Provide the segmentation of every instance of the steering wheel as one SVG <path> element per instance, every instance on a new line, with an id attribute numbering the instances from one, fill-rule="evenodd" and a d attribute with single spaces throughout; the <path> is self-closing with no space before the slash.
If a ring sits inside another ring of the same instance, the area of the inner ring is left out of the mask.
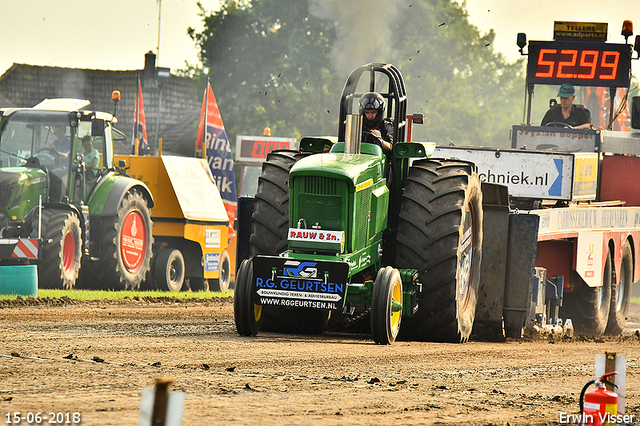
<path id="1" fill-rule="evenodd" d="M 34 156 L 40 160 L 43 165 L 48 164 L 54 167 L 56 163 L 60 162 L 61 158 L 59 153 L 55 149 L 49 148 L 41 148 Z"/>
<path id="2" fill-rule="evenodd" d="M 572 128 L 569 124 L 561 122 L 550 122 L 546 124 L 545 127 L 565 127 Z"/>
<path id="3" fill-rule="evenodd" d="M 41 148 L 40 151 L 39 149 L 35 155 L 36 156 L 41 153 L 48 153 L 50 156 L 55 157 L 59 156 L 59 154 L 52 148 Z"/>

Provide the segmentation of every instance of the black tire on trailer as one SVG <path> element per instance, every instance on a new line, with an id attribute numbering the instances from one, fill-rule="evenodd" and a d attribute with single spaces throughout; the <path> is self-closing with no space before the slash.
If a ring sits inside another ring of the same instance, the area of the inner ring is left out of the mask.
<path id="1" fill-rule="evenodd" d="M 192 291 L 200 291 L 209 292 L 210 290 L 210 280 L 202 278 L 203 277 L 193 277 L 189 278 L 189 286 Z"/>
<path id="2" fill-rule="evenodd" d="M 184 258 L 180 250 L 166 247 L 160 250 L 155 260 L 154 269 L 154 278 L 156 286 L 159 290 L 174 292 L 182 290 L 185 280 L 185 263 Z"/>
<path id="3" fill-rule="evenodd" d="M 210 282 L 211 291 L 218 292 L 224 292 L 228 290 L 230 286 L 231 266 L 230 256 L 225 249 L 220 255 L 219 266 L 219 278 L 209 280 Z"/>
<path id="4" fill-rule="evenodd" d="M 288 242 L 287 237 L 289 226 L 289 172 L 295 163 L 310 154 L 291 150 L 278 150 L 270 153 L 262 167 L 262 172 L 259 178 L 252 218 L 250 242 L 250 258 L 259 254 L 272 255 L 277 255 L 286 250 Z M 263 308 L 263 330 L 307 334 L 318 334 L 326 330 L 330 314 L 329 310 L 308 310 L 270 306 Z"/>
<path id="5" fill-rule="evenodd" d="M 384 345 L 393 343 L 398 335 L 402 318 L 402 311 L 394 308 L 394 302 L 396 307 L 402 304 L 402 281 L 398 270 L 389 266 L 378 271 L 374 285 L 372 297 L 370 318 L 372 335 L 375 343 Z"/>
<path id="6" fill-rule="evenodd" d="M 80 270 L 82 254 L 82 233 L 79 219 L 73 212 L 45 209 L 42 213 L 42 258 L 38 265 L 38 273 L 39 287 L 49 289 L 53 288 L 70 289 L 75 286 Z"/>
<path id="7" fill-rule="evenodd" d="M 151 215 L 147 202 L 141 193 L 137 190 L 133 189 L 124 196 L 119 206 L 115 216 L 103 218 L 100 254 L 100 260 L 96 266 L 96 275 L 101 281 L 101 288 L 120 290 L 137 290 L 149 270 L 153 244 Z"/>
<path id="8" fill-rule="evenodd" d="M 611 296 L 612 284 L 615 280 L 611 250 L 608 251 L 603 273 L 602 285 L 597 287 L 588 287 L 584 285 L 585 289 L 578 289 L 571 292 L 565 292 L 563 296 L 563 305 L 560 312 L 561 319 L 571 319 L 574 327 L 575 333 L 587 335 L 600 336 L 605 332 L 611 306 Z M 583 280 L 576 271 L 572 271 L 571 280 Z"/>
<path id="9" fill-rule="evenodd" d="M 411 166 L 402 197 L 398 229 L 396 262 L 397 268 L 414 268 L 418 270 L 423 289 L 418 301 L 419 307 L 414 316 L 406 318 L 401 334 L 402 338 L 446 342 L 463 342 L 468 340 L 474 322 L 482 254 L 482 196 L 479 178 L 472 164 L 461 161 L 427 159 L 416 162 Z"/>
<path id="10" fill-rule="evenodd" d="M 610 335 L 617 335 L 621 333 L 625 326 L 630 304 L 630 298 L 634 273 L 633 262 L 633 254 L 630 244 L 627 242 L 624 247 L 619 276 L 617 282 L 612 281 L 611 303 L 607 325 L 605 330 L 605 334 Z"/>
<path id="11" fill-rule="evenodd" d="M 256 336 L 261 328 L 263 317 L 263 306 L 255 304 L 255 295 L 252 288 L 253 268 L 253 262 L 249 259 L 242 262 L 238 271 L 236 282 L 236 288 L 234 292 L 234 318 L 238 334 L 242 336 Z"/>

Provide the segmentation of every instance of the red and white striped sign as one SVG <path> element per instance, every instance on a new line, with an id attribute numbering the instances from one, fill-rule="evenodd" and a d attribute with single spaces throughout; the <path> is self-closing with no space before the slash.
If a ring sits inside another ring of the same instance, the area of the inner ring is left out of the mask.
<path id="1" fill-rule="evenodd" d="M 18 239 L 13 251 L 12 257 L 17 258 L 23 258 L 38 259 L 38 239 Z"/>

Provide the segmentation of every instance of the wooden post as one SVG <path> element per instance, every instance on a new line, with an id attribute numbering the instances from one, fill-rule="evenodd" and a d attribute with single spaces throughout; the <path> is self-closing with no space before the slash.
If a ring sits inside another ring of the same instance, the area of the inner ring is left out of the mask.
<path id="1" fill-rule="evenodd" d="M 615 367 L 616 359 L 616 352 L 605 352 L 605 374 L 610 373 L 616 371 Z M 606 385 L 607 390 L 611 391 L 615 391 L 612 385 Z M 613 376 L 608 380 L 615 383 L 617 377 Z"/>
<path id="2" fill-rule="evenodd" d="M 166 416 L 168 392 L 171 385 L 174 381 L 172 378 L 164 377 L 157 377 L 155 380 L 156 384 L 155 395 L 151 421 L 151 426 L 165 426 L 165 420 Z"/>

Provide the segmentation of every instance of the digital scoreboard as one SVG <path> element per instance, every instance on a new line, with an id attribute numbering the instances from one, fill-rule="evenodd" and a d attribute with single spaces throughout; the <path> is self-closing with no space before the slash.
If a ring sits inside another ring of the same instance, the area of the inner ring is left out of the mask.
<path id="1" fill-rule="evenodd" d="M 613 44 L 596 42 L 540 41 L 530 41 L 528 49 L 527 84 L 538 84 L 557 85 L 568 83 L 579 86 L 618 87 L 628 87 L 630 79 L 630 70 L 632 46 L 625 44 Z"/>

